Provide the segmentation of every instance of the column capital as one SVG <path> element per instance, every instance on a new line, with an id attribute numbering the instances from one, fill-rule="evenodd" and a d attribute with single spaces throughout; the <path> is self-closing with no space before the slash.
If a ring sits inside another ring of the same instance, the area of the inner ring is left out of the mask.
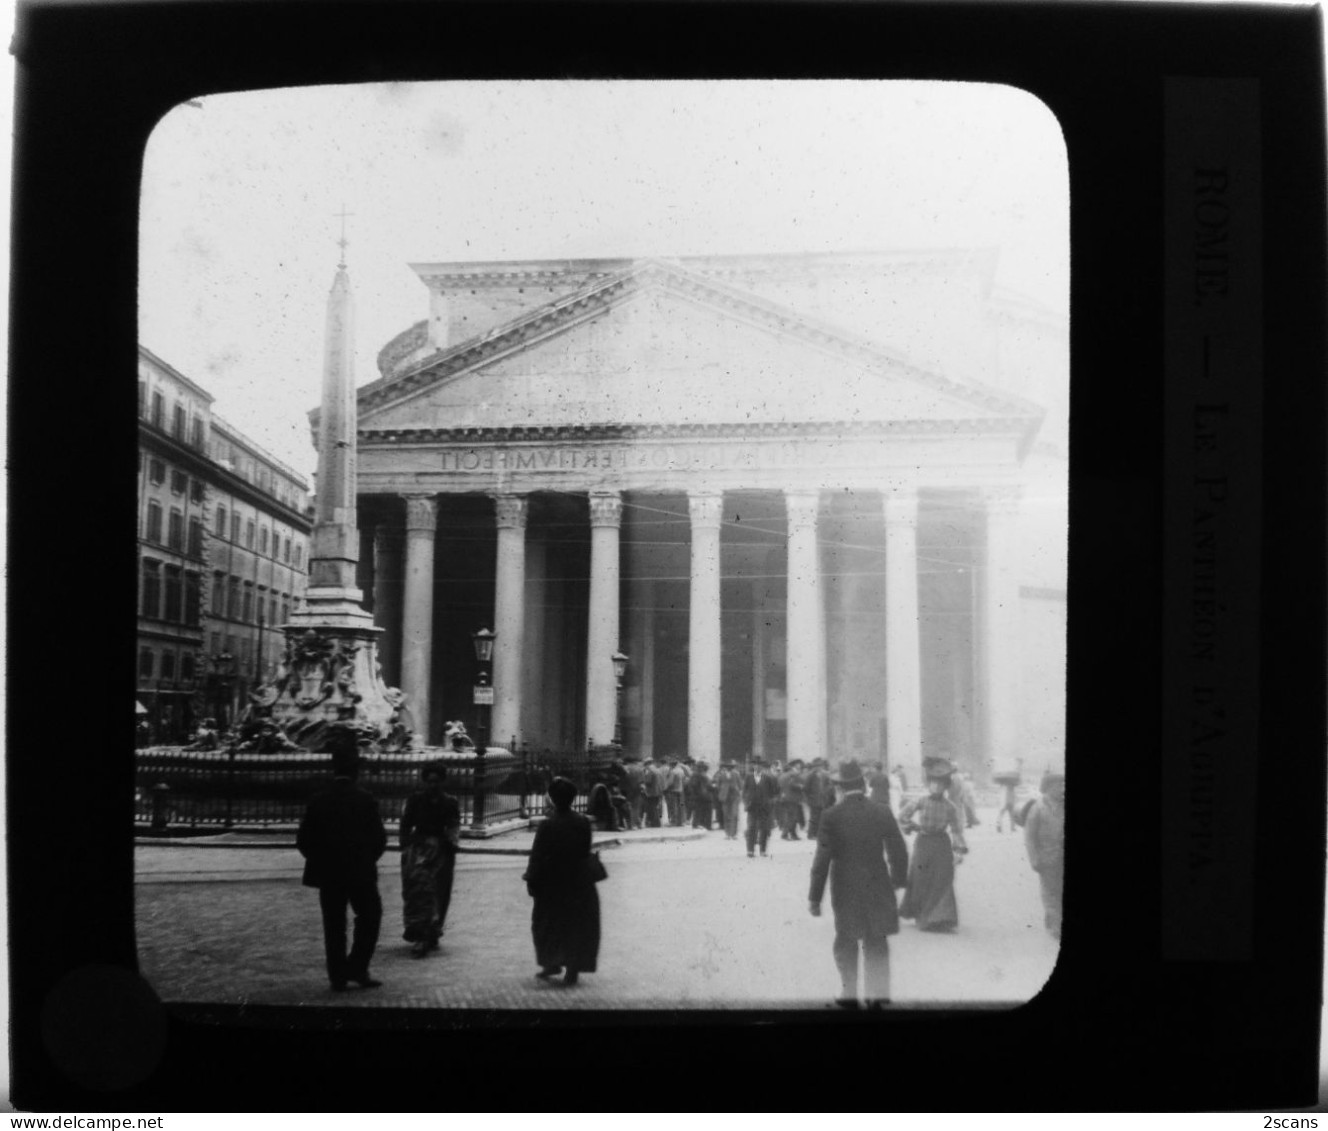
<path id="1" fill-rule="evenodd" d="M 718 529 L 721 524 L 723 509 L 723 492 L 700 491 L 688 493 L 688 500 L 692 528 L 701 528 Z"/>
<path id="2" fill-rule="evenodd" d="M 436 530 L 438 501 L 436 495 L 404 495 L 406 506 L 405 530 L 415 530 L 432 532 Z"/>
<path id="3" fill-rule="evenodd" d="M 819 491 L 810 489 L 785 489 L 785 496 L 788 524 L 790 535 L 795 531 L 816 530 L 819 509 L 820 495 Z"/>
<path id="4" fill-rule="evenodd" d="M 992 485 L 982 488 L 980 495 L 984 509 L 989 516 L 1008 518 L 1016 516 L 1019 512 L 1022 498 L 1022 485 L 1012 483 Z"/>
<path id="5" fill-rule="evenodd" d="M 495 503 L 496 524 L 498 528 L 524 530 L 527 524 L 528 510 L 528 497 L 520 494 L 494 494 L 493 498 Z"/>
<path id="6" fill-rule="evenodd" d="M 910 486 L 883 490 L 882 495 L 884 519 L 887 527 L 905 526 L 903 527 L 916 527 L 918 516 L 918 495 L 916 489 Z"/>
<path id="7" fill-rule="evenodd" d="M 617 528 L 621 526 L 622 506 L 621 493 L 614 491 L 594 491 L 589 494 L 590 514 L 590 526 L 595 527 L 608 527 Z"/>

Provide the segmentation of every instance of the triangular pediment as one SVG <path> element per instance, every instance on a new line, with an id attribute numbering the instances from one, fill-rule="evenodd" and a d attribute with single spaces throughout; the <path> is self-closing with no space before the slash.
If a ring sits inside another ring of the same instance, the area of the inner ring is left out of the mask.
<path id="1" fill-rule="evenodd" d="M 881 348 L 753 296 L 706 280 L 666 262 L 646 262 L 467 343 L 422 362 L 415 370 L 361 390 L 359 416 L 361 430 L 564 427 L 611 423 L 627 425 L 756 425 L 769 423 L 998 421 L 1037 416 L 1036 408 L 997 392 L 930 373 Z"/>

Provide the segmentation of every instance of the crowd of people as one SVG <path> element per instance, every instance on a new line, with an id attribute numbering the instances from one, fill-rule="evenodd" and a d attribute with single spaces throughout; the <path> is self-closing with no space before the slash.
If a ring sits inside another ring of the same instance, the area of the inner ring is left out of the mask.
<path id="1" fill-rule="evenodd" d="M 970 850 L 964 833 L 980 823 L 971 783 L 945 756 L 924 758 L 921 789 L 910 791 L 903 768 L 845 760 L 833 774 L 825 759 L 768 764 L 763 758 L 720 762 L 713 774 L 707 764 L 677 758 L 614 763 L 597 776 L 589 792 L 586 817 L 573 811 L 578 786 L 559 776 L 548 785 L 546 817 L 538 827 L 523 880 L 533 901 L 532 930 L 539 979 L 569 985 L 596 968 L 601 926 L 596 883 L 605 876 L 593 848 L 593 829 L 684 827 L 722 831 L 727 840 L 739 841 L 739 814 L 744 815 L 746 855 L 767 857 L 775 828 L 785 841 L 815 840 L 809 899 L 810 914 L 818 915 L 828 881 L 835 918 L 834 958 L 842 980 L 842 1005 L 879 1004 L 889 1000 L 889 939 L 904 918 L 926 932 L 955 932 L 960 922 L 954 887 L 956 869 Z M 333 742 L 334 784 L 310 802 L 296 842 L 306 861 L 304 884 L 319 888 L 329 981 L 334 990 L 381 985 L 368 971 L 383 918 L 376 866 L 388 843 L 374 798 L 355 784 L 359 751 L 353 731 Z M 450 902 L 461 823 L 460 803 L 445 792 L 442 765 L 429 764 L 421 771 L 421 787 L 407 800 L 399 826 L 404 936 L 416 958 L 438 949 Z M 1011 789 L 998 815 L 1023 828 L 1030 862 L 1039 879 L 1047 931 L 1059 938 L 1063 882 L 1064 776 L 1051 773 L 1042 776 L 1040 794 L 1018 805 Z M 355 916 L 353 940 L 347 953 L 346 906 Z"/>

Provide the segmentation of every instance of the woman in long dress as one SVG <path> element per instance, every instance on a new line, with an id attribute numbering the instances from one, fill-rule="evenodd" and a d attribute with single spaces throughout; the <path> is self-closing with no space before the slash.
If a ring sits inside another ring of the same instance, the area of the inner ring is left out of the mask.
<path id="1" fill-rule="evenodd" d="M 960 812 L 946 795 L 952 780 L 953 767 L 946 758 L 928 758 L 923 761 L 928 793 L 904 804 L 899 813 L 900 822 L 905 832 L 917 832 L 917 839 L 910 856 L 907 888 L 899 912 L 902 918 L 915 920 L 919 929 L 940 932 L 954 931 L 958 925 L 958 914 L 954 891 L 955 862 L 967 852 Z"/>
<path id="2" fill-rule="evenodd" d="M 532 932 L 539 971 L 535 977 L 548 981 L 564 971 L 563 985 L 576 985 L 579 974 L 595 972 L 600 938 L 600 912 L 591 859 L 592 832 L 590 820 L 570 809 L 578 791 L 573 783 L 562 777 L 555 778 L 547 791 L 554 810 L 538 827 L 524 878 L 533 900 Z"/>

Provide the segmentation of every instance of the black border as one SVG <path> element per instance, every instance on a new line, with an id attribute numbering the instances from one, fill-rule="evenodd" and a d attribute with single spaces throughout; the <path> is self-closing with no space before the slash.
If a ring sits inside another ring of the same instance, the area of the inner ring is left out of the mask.
<path id="1" fill-rule="evenodd" d="M 1092 3 L 474 4 L 468 2 L 25 4 L 18 15 L 10 414 L 11 470 L 8 800 L 13 1100 L 21 1109 L 66 1111 L 363 1110 L 606 1105 L 625 1112 L 670 1103 L 657 1086 L 735 1068 L 721 1106 L 821 1107 L 855 1087 L 857 1107 L 907 1097 L 911 1110 L 1220 1110 L 1304 1107 L 1316 1102 L 1324 888 L 1325 168 L 1321 21 L 1313 8 Z M 1007 1014 L 657 1019 L 619 1030 L 573 1018 L 568 1041 L 548 1014 L 524 1026 L 419 1032 L 211 1026 L 173 1018 L 161 1069 L 124 1093 L 81 1091 L 54 1070 L 40 1037 L 43 1002 L 61 976 L 87 963 L 135 964 L 129 790 L 134 618 L 122 595 L 133 585 L 134 404 L 123 374 L 135 366 L 136 220 L 142 145 L 159 116 L 185 97 L 265 86 L 447 78 L 924 78 L 1010 83 L 1039 96 L 1060 119 L 1070 153 L 1072 213 L 1070 656 L 1067 755 L 1076 776 L 1064 952 L 1048 989 L 1027 1007 Z M 1161 665 L 1163 76 L 1258 77 L 1265 167 L 1264 610 L 1256 959 L 1243 965 L 1161 962 L 1159 828 Z M 758 1098 L 743 1083 L 758 1066 L 768 1073 L 769 1094 Z"/>

